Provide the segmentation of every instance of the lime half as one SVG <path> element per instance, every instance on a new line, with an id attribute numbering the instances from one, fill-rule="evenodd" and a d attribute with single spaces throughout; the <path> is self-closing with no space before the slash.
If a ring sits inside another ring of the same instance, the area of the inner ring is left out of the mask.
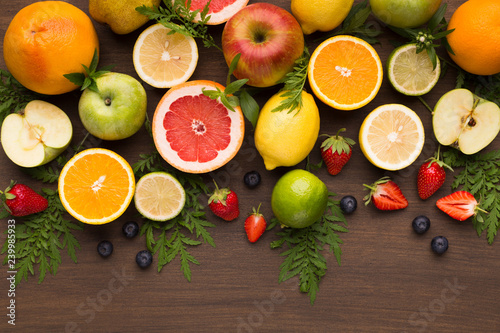
<path id="1" fill-rule="evenodd" d="M 440 74 L 440 63 L 438 58 L 436 67 L 433 71 L 433 65 L 426 51 L 417 53 L 416 44 L 406 44 L 395 49 L 390 55 L 388 59 L 387 69 L 389 81 L 396 90 L 404 95 L 415 96 L 420 96 L 429 92 L 437 84 Z"/>
<path id="2" fill-rule="evenodd" d="M 273 213 L 282 225 L 294 228 L 304 228 L 310 226 L 321 218 L 327 206 L 328 198 L 328 191 L 326 186 L 318 177 L 307 171 L 299 169 L 287 172 L 280 178 L 273 189 L 271 201 Z"/>
<path id="3" fill-rule="evenodd" d="M 134 200 L 136 208 L 144 217 L 156 221 L 167 221 L 177 216 L 182 210 L 185 204 L 186 197 L 184 189 L 177 179 L 171 175 L 165 172 L 153 172 L 147 174 L 140 178 L 136 185 Z"/>

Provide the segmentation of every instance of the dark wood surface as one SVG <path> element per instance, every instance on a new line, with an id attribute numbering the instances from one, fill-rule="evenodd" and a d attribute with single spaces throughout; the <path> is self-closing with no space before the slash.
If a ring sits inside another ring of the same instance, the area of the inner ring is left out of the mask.
<path id="1" fill-rule="evenodd" d="M 418 199 L 416 183 L 417 169 L 421 162 L 432 155 L 437 147 L 432 131 L 431 115 L 419 101 L 396 93 L 386 78 L 376 98 L 364 108 L 350 112 L 333 110 L 317 100 L 321 117 L 321 133 L 333 133 L 343 126 L 347 128 L 346 135 L 356 140 L 362 120 L 373 108 L 386 103 L 402 103 L 416 111 L 424 122 L 426 142 L 420 158 L 411 166 L 399 172 L 386 172 L 370 165 L 356 144 L 349 166 L 338 176 L 328 176 L 325 167 L 315 172 L 339 198 L 350 193 L 358 199 L 358 210 L 347 218 L 350 232 L 342 235 L 342 267 L 338 266 L 333 255 L 327 255 L 328 271 L 322 280 L 315 304 L 311 307 L 308 295 L 299 292 L 297 278 L 279 284 L 280 250 L 271 250 L 269 243 L 277 238 L 276 231 L 267 232 L 255 245 L 248 242 L 243 227 L 246 215 L 261 201 L 264 215 L 271 219 L 270 195 L 275 182 L 288 168 L 266 171 L 253 143 L 253 133 L 247 121 L 244 145 L 231 164 L 204 177 L 208 185 L 214 177 L 222 186 L 228 185 L 239 194 L 241 214 L 237 220 L 227 224 L 207 210 L 207 218 L 217 226 L 211 230 L 217 248 L 202 244 L 190 251 L 202 264 L 192 266 L 192 282 L 187 282 L 182 273 L 177 259 L 158 273 L 156 267 L 140 270 L 134 260 L 136 253 L 145 248 L 145 238 L 125 239 L 121 232 L 121 225 L 128 220 L 138 220 L 133 205 L 115 222 L 102 226 L 88 226 L 76 235 L 82 247 L 77 252 L 78 264 L 73 263 L 64 251 L 57 276 L 48 275 L 42 284 L 37 284 L 38 275 L 20 284 L 16 290 L 16 328 L 7 323 L 8 290 L 7 267 L 2 265 L 0 285 L 0 331 L 15 330 L 22 332 L 379 332 L 500 332 L 500 266 L 498 240 L 490 247 L 484 236 L 478 237 L 469 221 L 457 223 L 435 207 L 435 200 L 451 192 L 452 175 L 449 171 L 446 183 L 435 196 L 425 201 Z M 114 70 L 137 77 L 132 62 L 132 47 L 141 29 L 126 36 L 115 35 L 106 27 L 94 22 L 101 44 L 101 65 L 116 64 Z M 403 211 L 383 212 L 362 204 L 363 183 L 369 183 L 387 174 L 398 182 L 409 202 L 409 207 Z M 199 43 L 200 60 L 192 79 L 210 79 L 225 84 L 227 69 L 222 53 L 215 49 L 206 49 Z M 146 132 L 142 129 L 135 136 L 119 142 L 97 142 L 98 146 L 115 150 L 131 163 L 137 162 L 139 153 L 149 153 L 152 148 Z M 0 151 L 0 187 L 6 188 L 11 178 L 27 184 L 38 190 L 47 185 L 30 179 Z M 73 121 L 75 143 L 86 135 L 77 114 L 78 91 L 47 99 L 65 110 Z M 0 0 L 0 33 L 2 39 L 10 21 L 19 10 L 33 1 L 23 0 Z M 442 94 L 454 88 L 456 73 L 451 69 L 425 99 L 432 107 Z M 376 49 L 384 64 L 393 48 L 390 41 L 399 38 L 370 17 L 376 27 L 385 30 Z M 451 244 L 448 252 L 439 258 L 430 251 L 430 240 L 437 235 L 445 235 Z M 419 214 L 426 214 L 432 221 L 431 229 L 424 235 L 415 235 L 410 222 Z M 262 174 L 262 183 L 257 189 L 249 190 L 243 186 L 243 173 L 256 169 Z M 105 260 L 96 253 L 96 244 L 103 239 L 108 239 L 114 243 L 114 254 Z M 149 117 L 166 90 L 147 88 Z M 463 0 L 447 0 L 447 19 Z M 305 37 L 312 52 L 322 34 Z M 74 4 L 88 14 L 88 0 L 70 0 Z M 208 28 L 219 44 L 222 26 Z M 278 88 L 257 96 L 260 106 Z M 320 161 L 319 140 L 311 156 L 313 162 Z M 272 1 L 290 11 L 289 0 Z M 499 149 L 498 138 L 488 149 Z M 1 224 L 0 231 L 7 229 L 5 219 Z M 117 283 L 116 276 L 121 276 L 122 283 Z M 2 58 L 0 67 L 6 69 Z"/>

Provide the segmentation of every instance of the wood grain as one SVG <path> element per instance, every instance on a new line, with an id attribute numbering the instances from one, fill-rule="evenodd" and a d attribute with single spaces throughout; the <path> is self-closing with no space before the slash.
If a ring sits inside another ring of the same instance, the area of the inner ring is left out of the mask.
<path id="1" fill-rule="evenodd" d="M 457 223 L 435 208 L 435 199 L 450 193 L 452 177 L 450 172 L 444 187 L 430 199 L 422 202 L 417 196 L 416 177 L 419 163 L 432 155 L 437 146 L 432 133 L 431 115 L 417 99 L 402 96 L 393 90 L 385 77 L 382 87 L 376 98 L 364 108 L 350 112 L 335 111 L 318 101 L 321 117 L 321 133 L 333 133 L 343 126 L 347 128 L 346 134 L 357 141 L 357 134 L 364 117 L 377 106 L 388 103 L 403 103 L 419 113 L 425 127 L 426 143 L 420 160 L 401 172 L 385 172 L 368 163 L 356 144 L 350 164 L 337 176 L 329 176 L 324 168 L 315 172 L 338 197 L 349 194 L 358 198 L 358 210 L 348 217 L 349 233 L 342 235 L 342 267 L 338 266 L 333 255 L 327 256 L 329 270 L 322 280 L 315 304 L 311 307 L 308 295 L 298 292 L 297 278 L 279 285 L 280 250 L 270 250 L 269 243 L 277 238 L 274 231 L 265 233 L 256 244 L 249 244 L 242 223 L 252 207 L 262 202 L 261 210 L 267 218 L 271 218 L 270 195 L 275 182 L 287 169 L 267 171 L 254 146 L 251 126 L 247 123 L 245 140 L 241 151 L 229 165 L 205 176 L 208 184 L 213 177 L 223 186 L 229 185 L 239 194 L 241 214 L 234 222 L 226 223 L 207 212 L 208 219 L 217 226 L 211 231 L 217 248 L 205 245 L 192 249 L 192 253 L 202 264 L 193 266 L 192 283 L 185 280 L 177 260 L 157 272 L 155 267 L 141 271 L 134 262 L 135 254 L 145 248 L 145 237 L 127 240 L 121 233 L 121 225 L 128 220 L 139 220 L 132 206 L 118 221 L 102 226 L 88 226 L 76 235 L 82 247 L 77 253 L 78 264 L 74 264 L 64 252 L 57 276 L 47 276 L 42 284 L 38 285 L 36 276 L 16 288 L 16 328 L 21 332 L 429 332 L 500 332 L 500 266 L 498 240 L 490 247 L 483 236 L 478 237 L 469 222 Z M 132 62 L 132 47 L 141 29 L 126 36 L 117 36 L 106 27 L 95 22 L 101 45 L 101 65 L 116 64 L 114 70 L 137 77 Z M 409 207 L 403 211 L 383 212 L 362 204 L 363 183 L 369 183 L 387 174 L 397 181 L 409 201 Z M 214 49 L 205 49 L 200 43 L 200 60 L 192 79 L 210 79 L 224 84 L 227 70 L 222 54 Z M 93 142 L 99 146 L 114 150 L 133 163 L 139 159 L 138 155 L 152 150 L 146 131 L 142 130 L 133 137 L 119 142 Z M 12 178 L 38 190 L 45 185 L 30 179 L 0 151 L 0 187 L 5 188 Z M 48 99 L 66 111 L 73 121 L 76 143 L 86 135 L 77 115 L 78 91 Z M 10 21 L 17 11 L 34 1 L 22 0 L 0 0 L 0 36 L 4 35 Z M 2 266 L 0 291 L 0 332 L 12 328 L 7 322 L 8 291 L 7 266 Z M 456 73 L 450 69 L 425 99 L 432 107 L 443 93 L 454 88 Z M 393 47 L 390 41 L 400 39 L 370 16 L 374 25 L 384 30 L 376 49 L 384 63 Z M 432 254 L 429 241 L 436 235 L 445 235 L 451 244 L 448 252 L 440 257 Z M 411 221 L 419 214 L 426 214 L 432 221 L 431 229 L 424 235 L 416 235 L 411 228 Z M 243 174 L 256 169 L 262 174 L 262 184 L 252 191 L 243 186 Z M 100 258 L 95 248 L 101 239 L 108 239 L 114 243 L 114 254 L 108 259 Z M 148 113 L 150 118 L 165 90 L 148 88 Z M 447 19 L 464 0 L 444 0 L 448 4 Z M 307 43 L 312 51 L 322 34 L 307 36 Z M 88 0 L 70 0 L 74 4 L 88 14 Z M 219 44 L 222 26 L 209 28 Z M 313 163 L 320 160 L 319 141 L 311 156 Z M 276 88 L 257 97 L 261 106 Z M 289 0 L 271 1 L 289 10 Z M 498 139 L 487 149 L 500 149 Z M 7 229 L 3 220 L 0 231 Z M 0 68 L 6 68 L 2 58 Z"/>

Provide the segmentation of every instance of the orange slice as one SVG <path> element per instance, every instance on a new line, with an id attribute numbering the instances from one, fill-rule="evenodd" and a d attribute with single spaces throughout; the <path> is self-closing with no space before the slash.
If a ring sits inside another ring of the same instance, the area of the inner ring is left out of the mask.
<path id="1" fill-rule="evenodd" d="M 412 164 L 419 156 L 423 148 L 425 136 L 423 124 L 417 114 L 409 108 L 400 104 L 387 104 L 379 107 L 374 110 L 366 117 L 361 126 L 359 133 L 359 141 L 361 150 L 367 159 L 373 164 L 381 169 L 390 170 L 400 170 Z"/>
<path id="2" fill-rule="evenodd" d="M 111 222 L 123 214 L 133 199 L 135 188 L 135 178 L 131 167 L 128 162 L 115 152 L 100 148 L 91 148 L 77 154 L 68 161 L 61 171 L 58 183 L 59 195 L 64 208 L 75 218 L 85 223 L 98 225 Z"/>
<path id="3" fill-rule="evenodd" d="M 133 53 L 133 62 L 135 70 L 141 79 L 150 85 L 157 88 L 168 88 L 187 81 L 195 71 L 198 60 L 198 50 L 197 45 L 193 37 L 184 35 L 179 33 L 172 33 L 172 30 L 164 26 L 160 22 L 144 30 L 139 36 L 134 46 Z"/>
<path id="4" fill-rule="evenodd" d="M 240 107 L 236 107 L 234 111 L 228 110 L 220 100 L 214 100 L 203 94 L 203 90 L 219 90 L 224 91 L 225 87 L 215 82 L 206 80 L 198 80 L 180 84 L 169 89 L 160 101 L 153 116 L 152 127 L 155 146 L 161 155 L 169 164 L 182 171 L 190 173 L 203 173 L 212 171 L 224 165 L 232 159 L 240 149 L 244 135 L 244 119 Z"/>
<path id="5" fill-rule="evenodd" d="M 309 83 L 315 95 L 326 104 L 334 108 L 342 110 L 351 110 L 360 108 L 367 104 L 376 96 L 382 83 L 383 71 L 381 60 L 373 47 L 363 40 L 352 36 L 340 35 L 328 39 L 321 43 L 314 51 L 310 59 L 308 71 Z"/>

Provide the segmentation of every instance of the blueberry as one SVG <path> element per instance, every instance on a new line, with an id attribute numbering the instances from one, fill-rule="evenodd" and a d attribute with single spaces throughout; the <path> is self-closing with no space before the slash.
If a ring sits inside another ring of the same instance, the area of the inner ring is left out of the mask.
<path id="1" fill-rule="evenodd" d="M 260 174 L 256 171 L 249 171 L 251 172 L 247 172 L 244 176 L 244 181 L 245 185 L 249 188 L 254 188 L 260 184 L 261 178 Z"/>
<path id="2" fill-rule="evenodd" d="M 354 196 L 348 195 L 342 198 L 340 202 L 340 207 L 342 211 L 346 214 L 350 214 L 354 212 L 356 210 L 357 206 L 357 201 Z"/>
<path id="3" fill-rule="evenodd" d="M 138 252 L 136 256 L 136 262 L 141 268 L 145 268 L 151 265 L 151 264 L 153 260 L 152 253 L 147 250 L 143 250 L 139 252 Z"/>
<path id="4" fill-rule="evenodd" d="M 412 222 L 412 226 L 414 231 L 418 234 L 422 234 L 426 232 L 430 227 L 430 222 L 429 218 L 423 215 L 422 215 L 415 217 Z"/>
<path id="5" fill-rule="evenodd" d="M 437 236 L 433 238 L 431 242 L 431 247 L 433 251 L 437 254 L 442 254 L 447 251 L 448 247 L 448 241 L 446 237 L 442 236 Z"/>
<path id="6" fill-rule="evenodd" d="M 132 238 L 136 236 L 139 232 L 139 227 L 137 223 L 133 221 L 130 221 L 123 224 L 122 229 L 123 234 L 128 238 Z"/>
<path id="7" fill-rule="evenodd" d="M 97 248 L 98 253 L 103 257 L 107 257 L 111 255 L 113 251 L 113 247 L 112 243 L 106 240 L 102 240 L 98 245 Z"/>

